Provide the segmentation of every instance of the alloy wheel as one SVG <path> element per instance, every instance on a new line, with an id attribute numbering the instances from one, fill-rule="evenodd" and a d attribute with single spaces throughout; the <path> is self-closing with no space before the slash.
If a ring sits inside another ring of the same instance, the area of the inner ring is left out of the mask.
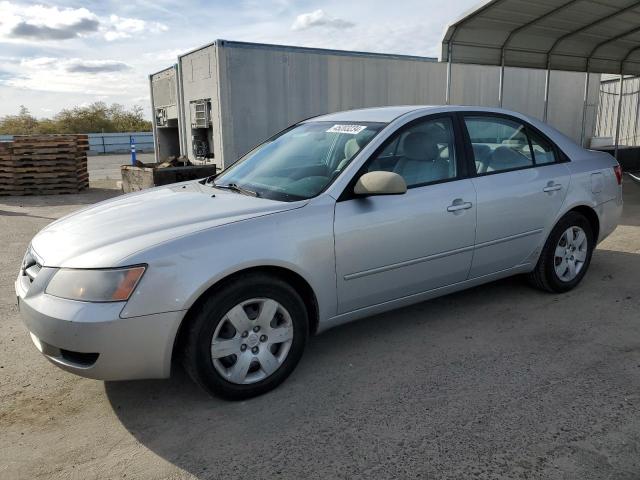
<path id="1" fill-rule="evenodd" d="M 554 265 L 556 274 L 561 281 L 569 282 L 575 279 L 582 269 L 587 259 L 588 249 L 588 241 L 587 236 L 582 228 L 575 226 L 571 226 L 561 236 L 555 250 L 554 259 Z"/>
<path id="2" fill-rule="evenodd" d="M 289 312 L 277 301 L 267 298 L 255 298 L 239 303 L 226 313 L 215 329 L 211 344 L 211 357 L 214 367 L 219 374 L 228 381 L 235 384 L 251 384 L 269 377 L 280 367 L 287 357 L 293 340 L 293 323 Z"/>

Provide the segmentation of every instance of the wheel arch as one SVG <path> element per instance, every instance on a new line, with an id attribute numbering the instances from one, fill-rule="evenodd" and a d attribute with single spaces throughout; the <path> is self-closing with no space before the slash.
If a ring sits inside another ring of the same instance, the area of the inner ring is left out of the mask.
<path id="1" fill-rule="evenodd" d="M 596 211 L 593 207 L 586 205 L 576 205 L 564 213 L 561 218 L 565 216 L 567 213 L 574 212 L 579 213 L 585 217 L 588 221 L 592 229 L 592 233 L 594 234 L 594 238 L 597 245 L 600 231 L 600 220 L 598 215 Z"/>
<path id="2" fill-rule="evenodd" d="M 556 218 L 554 223 L 549 227 L 544 238 L 543 242 L 540 246 L 536 254 L 535 259 L 532 263 L 536 265 L 540 258 L 540 255 L 544 246 L 556 225 L 569 213 L 574 212 L 579 213 L 585 217 L 588 221 L 593 230 L 595 242 L 597 243 L 600 230 L 600 219 L 594 207 L 586 204 L 575 204 L 565 210 Z"/>
<path id="3" fill-rule="evenodd" d="M 269 265 L 244 268 L 229 274 L 212 284 L 203 292 L 198 297 L 191 305 L 184 316 L 181 322 L 174 340 L 172 355 L 172 359 L 176 358 L 176 354 L 180 351 L 184 343 L 185 332 L 194 312 L 201 303 L 210 295 L 217 290 L 223 287 L 228 283 L 242 276 L 261 273 L 270 275 L 281 279 L 287 282 L 301 297 L 304 303 L 308 313 L 310 322 L 309 327 L 309 333 L 313 335 L 317 332 L 319 321 L 319 307 L 315 292 L 307 280 L 298 273 L 290 269 L 281 266 Z"/>

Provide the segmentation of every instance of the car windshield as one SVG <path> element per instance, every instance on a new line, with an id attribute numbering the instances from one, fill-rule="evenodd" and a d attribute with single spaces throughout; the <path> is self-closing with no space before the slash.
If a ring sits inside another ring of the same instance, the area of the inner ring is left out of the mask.
<path id="1" fill-rule="evenodd" d="M 330 184 L 358 153 L 386 125 L 381 123 L 361 122 L 307 122 L 295 126 L 273 137 L 250 152 L 214 179 L 214 186 L 221 188 L 227 188 L 238 192 L 281 201 L 293 201 L 306 199 L 316 196 Z"/>

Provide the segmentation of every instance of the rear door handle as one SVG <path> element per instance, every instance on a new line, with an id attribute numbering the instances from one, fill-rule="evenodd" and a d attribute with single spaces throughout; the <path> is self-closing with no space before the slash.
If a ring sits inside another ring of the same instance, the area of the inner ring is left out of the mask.
<path id="1" fill-rule="evenodd" d="M 562 189 L 562 185 L 560 184 L 551 184 L 542 189 L 545 192 L 550 192 L 557 191 Z"/>
<path id="2" fill-rule="evenodd" d="M 470 202 L 466 202 L 458 203 L 454 201 L 455 202 L 451 205 L 447 207 L 447 211 L 450 212 L 455 212 L 472 208 L 472 203 Z"/>

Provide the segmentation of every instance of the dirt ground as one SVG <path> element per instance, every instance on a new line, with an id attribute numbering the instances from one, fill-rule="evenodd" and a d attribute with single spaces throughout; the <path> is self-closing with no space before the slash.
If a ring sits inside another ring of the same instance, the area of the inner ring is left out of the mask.
<path id="1" fill-rule="evenodd" d="M 34 348 L 16 310 L 13 283 L 23 254 L 32 235 L 51 221 L 82 206 L 120 194 L 117 190 L 97 187 L 78 195 L 0 199 L 0 479 L 90 479 L 371 478 L 640 479 L 640 187 L 625 181 L 625 215 L 617 231 L 596 250 L 589 273 L 578 289 L 561 296 L 534 291 L 518 278 L 501 281 L 340 327 L 312 339 L 303 359 L 291 378 L 275 391 L 253 400 L 232 403 L 208 397 L 188 380 L 179 368 L 168 381 L 100 382 L 70 375 L 49 364 Z M 109 179 L 92 177 L 93 186 L 98 185 Z"/>

